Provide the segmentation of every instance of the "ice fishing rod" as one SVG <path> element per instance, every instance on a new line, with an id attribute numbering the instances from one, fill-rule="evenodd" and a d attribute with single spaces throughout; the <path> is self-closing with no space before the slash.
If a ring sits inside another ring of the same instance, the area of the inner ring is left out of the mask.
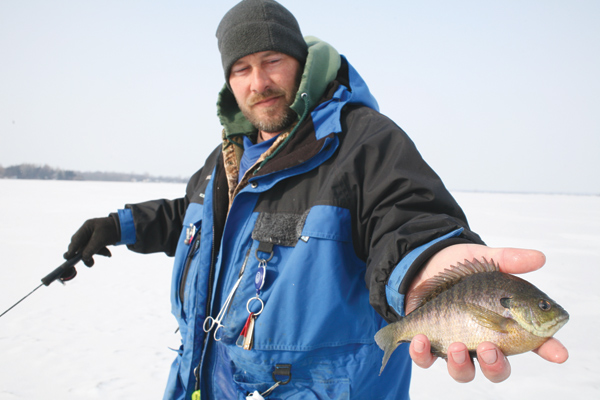
<path id="1" fill-rule="evenodd" d="M 43 278 L 41 280 L 42 283 L 25 296 L 18 301 L 0 315 L 0 317 L 4 316 L 8 312 L 28 297 L 42 286 L 48 286 L 56 280 L 61 278 L 73 268 L 81 259 L 81 254 L 79 254 L 74 257 L 66 261 Z M 70 274 L 67 279 L 72 279 L 76 274 Z M 63 280 L 59 281 L 64 284 Z"/>

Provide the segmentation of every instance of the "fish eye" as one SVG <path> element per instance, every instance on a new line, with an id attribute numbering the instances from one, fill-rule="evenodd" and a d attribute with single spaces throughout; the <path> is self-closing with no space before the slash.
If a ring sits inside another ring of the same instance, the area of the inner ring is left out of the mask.
<path id="1" fill-rule="evenodd" d="M 538 304 L 539 308 L 543 311 L 549 311 L 552 307 L 552 305 L 547 300 L 541 299 Z"/>
<path id="2" fill-rule="evenodd" d="M 501 298 L 500 300 L 500 304 L 505 308 L 509 309 L 511 304 L 511 298 Z"/>

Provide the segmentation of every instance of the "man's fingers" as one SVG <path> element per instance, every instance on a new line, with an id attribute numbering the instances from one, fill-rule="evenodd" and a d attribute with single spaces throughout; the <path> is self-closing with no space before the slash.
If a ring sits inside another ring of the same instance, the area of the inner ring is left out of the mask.
<path id="1" fill-rule="evenodd" d="M 86 232 L 82 232 L 80 229 L 76 234 L 72 236 L 70 244 L 69 244 L 67 252 L 64 254 L 65 260 L 73 257 L 82 250 L 88 242 L 91 235 Z"/>
<path id="2" fill-rule="evenodd" d="M 111 257 L 112 255 L 110 251 L 107 247 L 104 247 L 99 250 L 98 250 L 96 254 L 101 255 L 107 257 Z"/>
<path id="3" fill-rule="evenodd" d="M 87 220 L 72 237 L 67 251 L 64 255 L 65 259 L 70 259 L 77 254 L 81 254 L 82 260 L 86 266 L 91 267 L 94 263 L 93 256 L 97 254 L 109 257 L 112 255 L 106 246 L 116 244 L 119 240 L 119 230 L 116 222 L 114 218 L 110 217 L 96 218 Z"/>
<path id="4" fill-rule="evenodd" d="M 424 335 L 420 334 L 415 336 L 412 340 L 409 349 L 409 353 L 412 359 L 416 365 L 422 368 L 429 368 L 435 361 L 438 358 L 432 354 L 429 339 Z"/>
<path id="5" fill-rule="evenodd" d="M 511 373 L 511 368 L 507 358 L 504 355 L 495 345 L 489 342 L 484 342 L 479 345 L 477 349 L 477 355 L 481 370 L 488 380 L 495 383 L 501 382 L 507 379 Z"/>
<path id="6" fill-rule="evenodd" d="M 71 238 L 71 242 L 68 246 L 68 250 L 64 255 L 65 260 L 74 257 L 77 253 L 81 253 L 88 243 L 93 233 L 93 229 L 88 219 L 80 228 L 79 228 Z"/>
<path id="7" fill-rule="evenodd" d="M 466 346 L 462 343 L 453 343 L 448 348 L 447 366 L 450 376 L 459 383 L 464 383 L 472 381 L 475 376 L 475 368 Z"/>
<path id="8" fill-rule="evenodd" d="M 537 349 L 533 351 L 544 359 L 551 362 L 560 364 L 565 362 L 569 358 L 568 350 L 563 346 L 561 342 L 554 338 L 550 338 L 550 339 Z"/>
<path id="9" fill-rule="evenodd" d="M 511 371 L 511 366 L 506 356 L 501 352 L 497 346 L 490 342 L 482 342 L 477 349 L 477 358 L 482 372 L 487 379 L 496 384 L 509 378 Z M 450 376 L 458 382 L 464 383 L 472 381 L 475 376 L 475 366 L 464 343 L 452 343 L 448 349 L 447 366 Z M 410 356 L 417 366 L 428 369 L 438 358 L 432 354 L 430 342 L 425 335 L 416 335 L 411 342 L 409 350 Z M 568 358 L 568 351 L 556 338 L 551 338 L 534 351 L 545 360 L 556 363 L 564 363 Z"/>

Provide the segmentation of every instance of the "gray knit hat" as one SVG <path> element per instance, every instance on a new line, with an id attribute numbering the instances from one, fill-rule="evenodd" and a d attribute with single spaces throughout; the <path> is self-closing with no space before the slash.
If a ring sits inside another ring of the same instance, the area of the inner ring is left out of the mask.
<path id="1" fill-rule="evenodd" d="M 285 7 L 273 0 L 243 0 L 227 12 L 219 24 L 216 34 L 226 81 L 228 85 L 231 68 L 236 61 L 247 55 L 263 51 L 277 51 L 296 58 L 303 65 L 306 59 L 308 50 L 296 19 Z"/>

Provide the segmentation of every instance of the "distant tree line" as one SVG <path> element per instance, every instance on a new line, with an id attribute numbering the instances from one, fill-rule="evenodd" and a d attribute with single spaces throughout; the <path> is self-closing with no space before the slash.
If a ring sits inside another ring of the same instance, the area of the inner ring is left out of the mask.
<path id="1" fill-rule="evenodd" d="M 45 165 L 42 166 L 33 164 L 21 164 L 7 167 L 0 166 L 0 179 L 29 179 L 52 180 L 69 180 L 92 181 L 112 181 L 135 182 L 164 182 L 183 183 L 187 182 L 188 178 L 157 176 L 159 177 L 151 176 L 148 174 L 140 174 L 108 172 L 84 172 L 68 170 L 63 170 Z"/>

